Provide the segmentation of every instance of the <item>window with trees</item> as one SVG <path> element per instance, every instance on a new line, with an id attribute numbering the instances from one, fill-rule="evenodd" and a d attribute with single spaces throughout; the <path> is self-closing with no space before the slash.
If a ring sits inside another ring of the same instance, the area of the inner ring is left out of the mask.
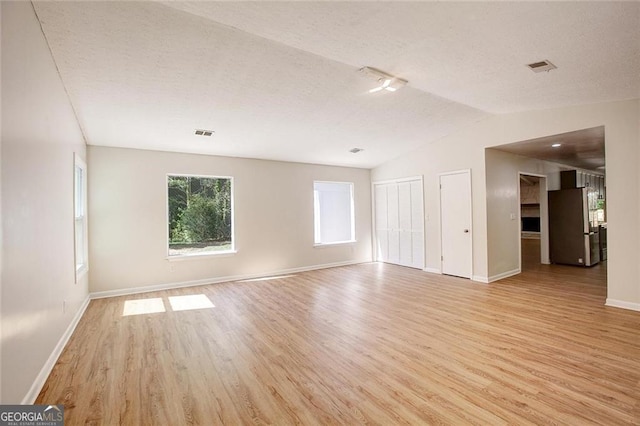
<path id="1" fill-rule="evenodd" d="M 231 177 L 219 177 L 176 175 L 169 175 L 167 180 L 168 194 L 168 250 L 169 256 L 224 253 L 233 252 L 234 248 L 233 233 L 233 183 Z"/>
<path id="2" fill-rule="evenodd" d="M 337 244 L 351 242 L 355 242 L 354 210 L 353 195 L 353 184 L 340 182 L 328 182 L 314 181 L 314 239 L 315 245 Z"/>

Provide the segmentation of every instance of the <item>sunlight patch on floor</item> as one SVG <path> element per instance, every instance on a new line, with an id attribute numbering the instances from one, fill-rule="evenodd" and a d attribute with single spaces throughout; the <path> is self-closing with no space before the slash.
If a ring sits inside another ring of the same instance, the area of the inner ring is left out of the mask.
<path id="1" fill-rule="evenodd" d="M 171 307 L 173 311 L 180 311 L 200 309 L 214 308 L 215 306 L 206 295 L 202 294 L 198 294 L 196 295 L 172 296 L 168 297 Z"/>
<path id="2" fill-rule="evenodd" d="M 146 314 L 157 313 L 161 313 L 166 311 L 162 298 L 150 298 L 146 299 L 126 300 L 124 304 L 124 308 L 122 316 L 126 316 Z"/>

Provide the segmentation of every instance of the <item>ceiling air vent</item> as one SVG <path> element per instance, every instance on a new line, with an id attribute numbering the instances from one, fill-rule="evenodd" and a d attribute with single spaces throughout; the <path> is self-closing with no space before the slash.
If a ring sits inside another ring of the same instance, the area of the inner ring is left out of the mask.
<path id="1" fill-rule="evenodd" d="M 556 69 L 557 67 L 547 60 L 537 62 L 526 65 L 534 72 L 537 73 L 545 71 L 549 71 L 553 69 Z"/>
<path id="2" fill-rule="evenodd" d="M 204 136 L 213 136 L 211 135 L 215 132 L 211 130 L 196 129 L 195 131 L 195 135 Z"/>

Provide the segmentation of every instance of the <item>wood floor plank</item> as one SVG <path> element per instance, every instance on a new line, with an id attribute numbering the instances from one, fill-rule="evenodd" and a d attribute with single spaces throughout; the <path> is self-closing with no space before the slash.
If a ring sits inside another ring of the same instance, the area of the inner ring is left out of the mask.
<path id="1" fill-rule="evenodd" d="M 37 403 L 64 403 L 66 424 L 139 425 L 282 424 L 326 425 L 331 424 L 640 424 L 640 313 L 603 306 L 606 295 L 606 264 L 587 269 L 544 264 L 523 258 L 523 274 L 488 285 L 396 266 L 374 263 L 309 272 L 267 280 L 242 281 L 111 298 L 92 301 L 38 397 Z M 126 301 L 161 298 L 165 312 L 123 316 Z M 215 306 L 207 309 L 173 310 L 170 298 L 203 294 Z"/>

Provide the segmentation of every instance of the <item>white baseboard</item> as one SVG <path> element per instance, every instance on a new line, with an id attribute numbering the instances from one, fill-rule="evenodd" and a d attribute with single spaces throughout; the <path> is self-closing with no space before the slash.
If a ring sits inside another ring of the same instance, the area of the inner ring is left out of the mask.
<path id="1" fill-rule="evenodd" d="M 33 404 L 45 383 L 63 350 L 73 333 L 90 302 L 90 297 L 87 296 L 73 318 L 66 330 L 61 337 L 27 393 L 20 404 L 25 405 L 29 405 Z"/>
<path id="2" fill-rule="evenodd" d="M 472 281 L 484 283 L 489 283 L 489 278 L 485 276 L 473 275 L 471 279 Z"/>
<path id="3" fill-rule="evenodd" d="M 489 283 L 497 281 L 501 279 L 507 278 L 521 273 L 521 270 L 522 269 L 518 268 L 516 269 L 498 274 L 488 277 L 488 281 Z"/>
<path id="4" fill-rule="evenodd" d="M 369 263 L 369 261 L 347 261 L 332 263 L 280 270 L 255 274 L 237 275 L 231 276 L 210 278 L 190 281 L 169 283 L 156 285 L 104 291 L 90 293 L 91 299 L 95 299 L 136 294 L 186 287 L 190 287 L 211 284 L 244 280 L 297 273 L 314 270 L 353 265 L 363 263 Z"/>
<path id="5" fill-rule="evenodd" d="M 636 311 L 640 311 L 640 303 L 629 302 L 625 301 L 607 298 L 605 304 L 607 306 L 608 306 L 625 309 Z"/>
<path id="6" fill-rule="evenodd" d="M 425 272 L 437 274 L 442 274 L 441 270 L 438 268 L 425 267 L 423 270 Z"/>

